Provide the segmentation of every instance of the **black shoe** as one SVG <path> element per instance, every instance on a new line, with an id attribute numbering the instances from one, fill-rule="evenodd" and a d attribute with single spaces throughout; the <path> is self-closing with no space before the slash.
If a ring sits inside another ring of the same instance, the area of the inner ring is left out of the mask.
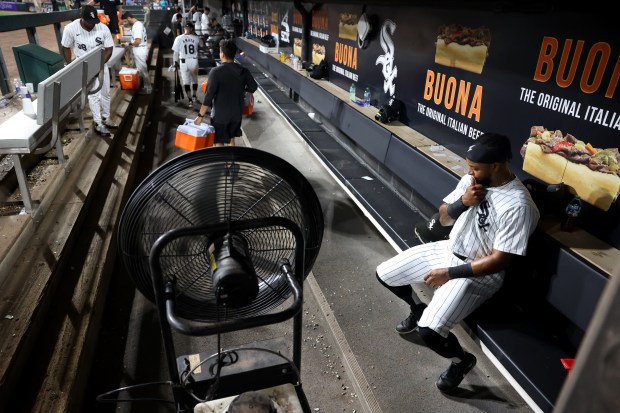
<path id="1" fill-rule="evenodd" d="M 452 363 L 448 369 L 442 373 L 436 382 L 436 385 L 439 390 L 443 392 L 450 392 L 456 389 L 462 381 L 464 377 L 476 364 L 476 358 L 473 354 L 465 352 L 465 359 L 459 363 Z"/>
<path id="2" fill-rule="evenodd" d="M 395 328 L 398 333 L 403 334 L 411 333 L 417 329 L 417 323 L 418 319 L 413 312 L 411 312 L 408 317 L 399 323 Z"/>
<path id="3" fill-rule="evenodd" d="M 395 328 L 397 332 L 401 334 L 405 334 L 410 333 L 417 330 L 417 322 L 421 317 L 423 312 L 427 305 L 422 303 L 423 304 L 418 304 L 411 308 L 411 312 L 407 318 L 399 323 Z"/>
<path id="4" fill-rule="evenodd" d="M 108 128 L 118 128 L 119 125 L 108 118 L 102 117 L 102 123 Z"/>
<path id="5" fill-rule="evenodd" d="M 111 134 L 107 128 L 102 124 L 104 123 L 98 123 L 100 124 L 95 124 L 94 130 L 95 132 L 96 133 L 102 136 L 110 136 Z"/>

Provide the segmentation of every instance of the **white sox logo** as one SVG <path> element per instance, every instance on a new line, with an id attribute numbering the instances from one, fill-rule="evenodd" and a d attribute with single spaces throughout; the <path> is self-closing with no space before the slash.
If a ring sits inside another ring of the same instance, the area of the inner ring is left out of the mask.
<path id="1" fill-rule="evenodd" d="M 281 31 L 280 36 L 282 41 L 285 42 L 289 42 L 289 33 L 288 14 L 288 10 L 284 15 L 284 16 L 280 24 L 283 29 Z"/>
<path id="2" fill-rule="evenodd" d="M 77 49 L 84 51 L 88 51 L 86 44 L 82 43 L 77 43 Z M 100 46 L 103 45 L 103 41 L 101 37 L 96 37 L 95 40 L 96 46 Z"/>
<path id="3" fill-rule="evenodd" d="M 485 232 L 487 232 L 487 229 L 490 225 L 487 221 L 489 214 L 489 203 L 486 199 L 479 205 L 477 215 L 478 227 L 484 231 Z"/>
<path id="4" fill-rule="evenodd" d="M 377 58 L 375 63 L 376 65 L 381 64 L 383 65 L 382 73 L 384 77 L 384 92 L 390 96 L 395 96 L 395 87 L 394 80 L 397 76 L 397 68 L 394 64 L 394 44 L 391 37 L 396 29 L 396 24 L 390 20 L 386 20 L 383 25 L 381 30 L 380 41 L 381 46 L 385 54 L 381 55 Z"/>

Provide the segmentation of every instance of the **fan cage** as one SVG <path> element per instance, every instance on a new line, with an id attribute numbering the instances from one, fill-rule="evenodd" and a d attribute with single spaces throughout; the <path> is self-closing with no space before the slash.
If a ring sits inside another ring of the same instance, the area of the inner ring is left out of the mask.
<path id="1" fill-rule="evenodd" d="M 155 301 L 148 259 L 152 246 L 161 235 L 175 229 L 273 217 L 284 217 L 296 224 L 303 232 L 305 241 L 304 279 L 309 272 L 320 250 L 323 230 L 323 219 L 318 198 L 308 181 L 291 165 L 274 155 L 251 148 L 221 147 L 191 152 L 174 159 L 155 170 L 134 191 L 124 209 L 119 226 L 119 247 L 125 266 L 137 289 L 151 301 Z M 291 294 L 280 267 L 282 259 L 288 260 L 294 269 L 296 243 L 293 234 L 283 227 L 266 227 L 237 232 L 247 241 L 250 258 L 259 280 L 259 292 L 257 298 L 247 305 L 239 308 L 223 308 L 216 303 L 212 279 L 212 270 L 209 247 L 219 234 L 209 234 L 182 237 L 174 240 L 162 250 L 159 259 L 164 282 L 172 281 L 175 286 L 177 315 L 183 318 L 205 322 L 227 319 L 239 319 L 268 312 L 283 303 Z"/>

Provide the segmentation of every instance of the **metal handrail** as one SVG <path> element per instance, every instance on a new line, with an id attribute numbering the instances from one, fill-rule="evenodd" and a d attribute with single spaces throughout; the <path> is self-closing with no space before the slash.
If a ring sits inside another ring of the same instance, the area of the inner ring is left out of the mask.
<path id="1" fill-rule="evenodd" d="M 79 10 L 71 10 L 67 11 L 62 11 L 46 13 L 34 13 L 22 14 L 6 15 L 0 16 L 0 32 L 4 32 L 48 25 L 56 23 L 61 23 L 65 21 L 71 21 L 79 18 Z"/>

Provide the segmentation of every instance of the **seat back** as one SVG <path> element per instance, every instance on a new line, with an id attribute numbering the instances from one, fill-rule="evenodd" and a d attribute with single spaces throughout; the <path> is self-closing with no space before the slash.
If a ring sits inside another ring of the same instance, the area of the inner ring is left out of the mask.
<path id="1" fill-rule="evenodd" d="M 89 84 L 100 72 L 103 66 L 103 48 L 97 48 L 78 58 L 65 67 L 39 83 L 38 89 L 37 108 L 37 124 L 42 125 L 52 119 L 54 107 L 54 96 L 53 92 L 55 83 L 59 82 L 61 87 L 60 92 L 59 108 L 62 108 L 72 102 L 82 90 L 83 86 L 83 78 L 86 74 L 86 83 Z"/>

